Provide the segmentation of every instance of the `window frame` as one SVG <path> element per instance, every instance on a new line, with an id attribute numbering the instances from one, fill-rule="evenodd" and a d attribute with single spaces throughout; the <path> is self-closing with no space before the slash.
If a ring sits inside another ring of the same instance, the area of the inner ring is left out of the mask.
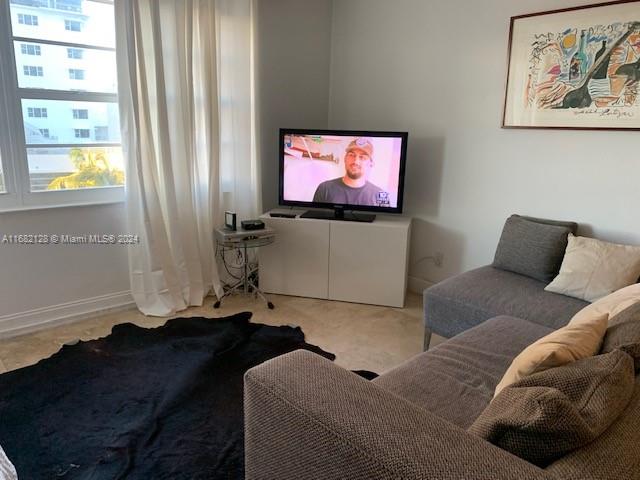
<path id="1" fill-rule="evenodd" d="M 71 47 L 67 47 L 67 58 L 70 59 L 75 59 L 82 60 L 84 56 L 84 50 L 80 48 Z"/>
<path id="2" fill-rule="evenodd" d="M 73 190 L 57 190 L 31 191 L 31 181 L 29 172 L 27 152 L 29 148 L 97 148 L 122 147 L 122 142 L 96 142 L 65 144 L 44 144 L 30 145 L 26 142 L 21 100 L 28 99 L 110 103 L 118 103 L 118 93 L 91 92 L 68 90 L 54 90 L 39 88 L 20 88 L 18 84 L 17 66 L 14 49 L 14 42 L 37 43 L 43 45 L 60 45 L 72 48 L 116 51 L 113 48 L 26 37 L 17 37 L 12 34 L 10 0 L 0 0 L 0 158 L 6 192 L 0 192 L 0 213 L 4 211 L 25 210 L 99 204 L 120 203 L 124 201 L 124 186 L 90 187 Z M 92 0 L 102 3 L 114 3 L 108 0 Z"/>
<path id="3" fill-rule="evenodd" d="M 44 71 L 42 66 L 27 65 L 23 65 L 23 72 L 24 76 L 39 77 L 44 77 Z M 35 69 L 35 75 L 31 74 L 34 70 L 32 69 Z"/>
<path id="4" fill-rule="evenodd" d="M 29 118 L 48 118 L 48 112 L 47 107 L 27 107 L 28 117 Z M 36 111 L 40 114 L 41 115 L 36 115 Z"/>
<path id="5" fill-rule="evenodd" d="M 90 139 L 91 135 L 91 129 L 87 128 L 74 128 L 74 134 L 75 138 L 83 138 Z"/>
<path id="6" fill-rule="evenodd" d="M 22 55 L 37 56 L 41 56 L 41 46 L 30 43 L 20 42 L 20 47 Z M 29 48 L 31 47 L 34 53 L 30 53 Z"/>
<path id="7" fill-rule="evenodd" d="M 89 120 L 88 109 L 82 108 L 72 108 L 72 118 L 75 120 Z"/>
<path id="8" fill-rule="evenodd" d="M 84 69 L 76 68 L 70 68 L 68 69 L 69 79 L 71 80 L 75 80 L 84 81 L 85 79 L 85 71 Z"/>
<path id="9" fill-rule="evenodd" d="M 37 15 L 29 14 L 18 14 L 18 23 L 22 25 L 31 26 L 39 26 L 39 20 Z M 30 22 L 26 22 L 27 17 L 28 19 L 29 17 Z M 20 16 L 22 16 L 22 21 L 20 21 Z M 35 23 L 34 21 L 35 18 Z"/>
<path id="10" fill-rule="evenodd" d="M 65 25 L 65 31 L 74 32 L 82 32 L 82 22 L 78 20 L 69 19 L 65 19 L 64 21 Z M 77 29 L 73 28 L 73 27 L 77 26 Z"/>

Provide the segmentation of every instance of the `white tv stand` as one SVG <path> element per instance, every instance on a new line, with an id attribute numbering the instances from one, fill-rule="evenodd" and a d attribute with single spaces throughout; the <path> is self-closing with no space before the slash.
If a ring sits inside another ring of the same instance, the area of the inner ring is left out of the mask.
<path id="1" fill-rule="evenodd" d="M 366 223 L 332 220 L 272 217 L 267 213 L 260 217 L 268 227 L 273 228 L 277 233 L 275 243 L 259 251 L 260 275 L 260 286 L 265 292 L 279 294 L 399 307 L 403 307 L 406 289 L 411 218 L 400 216 L 378 215 L 373 223 Z M 273 211 L 300 214 L 302 210 L 277 209 Z"/>

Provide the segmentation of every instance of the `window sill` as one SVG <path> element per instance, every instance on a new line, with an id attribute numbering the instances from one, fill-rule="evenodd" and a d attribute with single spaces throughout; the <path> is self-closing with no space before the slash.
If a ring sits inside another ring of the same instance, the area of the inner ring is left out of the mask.
<path id="1" fill-rule="evenodd" d="M 0 214 L 5 213 L 38 210 L 43 210 L 73 207 L 85 207 L 125 203 L 124 193 L 123 190 L 118 194 L 114 195 L 109 198 L 105 198 L 92 200 L 88 199 L 77 199 L 62 201 L 51 201 L 51 203 L 35 203 L 31 204 L 27 203 L 11 203 L 3 205 L 2 206 L 3 194 L 0 194 Z"/>
<path id="2" fill-rule="evenodd" d="M 124 204 L 126 200 L 109 200 L 105 201 L 88 202 L 76 203 L 63 204 L 41 205 L 26 205 L 6 207 L 0 207 L 0 215 L 4 213 L 38 210 L 43 210 L 64 208 L 77 207 L 86 207 L 116 204 Z"/>

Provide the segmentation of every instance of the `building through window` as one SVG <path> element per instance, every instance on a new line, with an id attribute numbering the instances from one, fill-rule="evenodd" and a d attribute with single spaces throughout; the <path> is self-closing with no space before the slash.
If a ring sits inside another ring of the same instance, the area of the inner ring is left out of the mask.
<path id="1" fill-rule="evenodd" d="M 114 8 L 112 0 L 0 0 L 0 6 L 8 6 L 9 15 L 0 14 L 0 59 L 2 66 L 0 82 L 0 137 L 5 131 L 8 145 L 0 144 L 0 212 L 6 205 L 13 206 L 76 204 L 123 199 L 123 179 L 124 161 L 122 157 L 117 91 Z M 102 171 L 89 174 L 85 168 L 97 164 Z M 43 194 L 52 188 L 68 190 L 55 195 Z M 99 175 L 94 179 L 87 179 L 86 175 Z M 14 66 L 6 60 L 16 59 Z"/>

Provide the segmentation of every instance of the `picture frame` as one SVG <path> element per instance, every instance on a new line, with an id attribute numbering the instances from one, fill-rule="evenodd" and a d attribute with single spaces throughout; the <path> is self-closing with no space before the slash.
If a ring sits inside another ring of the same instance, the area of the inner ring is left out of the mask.
<path id="1" fill-rule="evenodd" d="M 619 0 L 610 2 L 555 10 L 510 17 L 507 78 L 502 124 L 502 128 L 543 128 L 589 130 L 640 130 L 640 0 Z"/>

